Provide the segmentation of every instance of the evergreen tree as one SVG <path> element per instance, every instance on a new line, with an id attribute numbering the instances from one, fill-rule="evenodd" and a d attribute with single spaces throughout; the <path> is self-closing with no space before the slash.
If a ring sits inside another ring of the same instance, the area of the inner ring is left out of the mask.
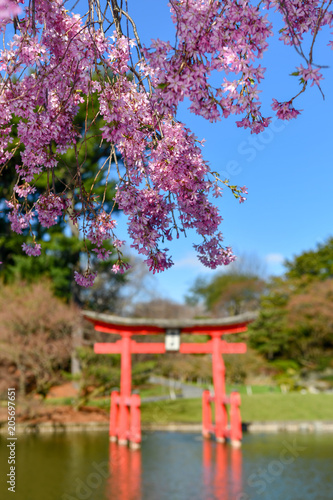
<path id="1" fill-rule="evenodd" d="M 317 249 L 304 252 L 290 261 L 286 261 L 285 265 L 288 271 L 285 275 L 289 278 L 302 278 L 307 281 L 333 279 L 333 239 L 331 236 L 325 243 L 317 245 Z"/>

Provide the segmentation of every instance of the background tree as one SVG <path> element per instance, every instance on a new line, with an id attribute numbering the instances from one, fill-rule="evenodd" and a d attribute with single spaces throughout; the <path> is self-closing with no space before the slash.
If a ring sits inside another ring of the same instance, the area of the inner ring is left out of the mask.
<path id="1" fill-rule="evenodd" d="M 282 278 L 272 278 L 270 282 L 267 286 L 267 293 L 261 297 L 260 304 L 260 311 L 258 319 L 253 323 L 249 325 L 250 337 L 250 343 L 256 350 L 270 360 L 282 358 L 286 355 L 289 359 L 289 349 L 288 344 L 292 339 L 293 335 L 290 335 L 287 324 L 287 308 L 291 295 L 295 289 L 294 283 L 287 281 Z"/>
<path id="2" fill-rule="evenodd" d="M 293 359 L 299 360 L 301 364 L 311 366 L 321 370 L 328 367 L 333 367 L 333 279 L 328 279 L 324 281 L 313 282 L 306 287 L 302 293 L 292 295 L 287 307 L 287 319 L 289 328 L 294 332 L 295 339 Z"/>
<path id="3" fill-rule="evenodd" d="M 284 262 L 287 269 L 286 276 L 291 279 L 296 278 L 302 279 L 303 278 L 307 281 L 325 280 L 333 278 L 333 238 L 329 238 L 326 242 L 317 245 L 317 249 L 304 252 L 300 255 L 293 258 L 293 260 Z"/>
<path id="4" fill-rule="evenodd" d="M 258 260 L 252 256 L 243 256 L 229 267 L 225 272 L 216 274 L 211 278 L 198 278 L 190 290 L 190 294 L 186 298 L 188 304 L 195 304 L 203 302 L 208 313 L 216 317 L 227 316 L 231 316 L 258 309 L 260 301 L 260 297 L 263 292 L 265 287 L 265 280 L 259 276 L 263 274 L 263 267 Z"/>
<path id="5" fill-rule="evenodd" d="M 133 317 L 144 318 L 171 318 L 175 319 L 182 318 L 192 318 L 196 313 L 196 309 L 192 307 L 172 301 L 172 300 L 159 297 L 147 301 L 137 302 L 133 304 L 133 308 L 131 314 Z"/>
<path id="6" fill-rule="evenodd" d="M 305 252 L 287 263 L 287 271 L 284 277 L 271 280 L 267 294 L 262 297 L 259 317 L 249 328 L 251 345 L 268 359 L 289 361 L 294 365 L 308 369 L 314 369 L 321 370 L 332 365 L 333 341 L 332 309 L 333 303 L 333 281 L 331 277 L 332 255 L 332 237 L 324 244 L 318 245 L 316 250 Z"/>
<path id="7" fill-rule="evenodd" d="M 3 379 L 7 380 L 6 370 L 11 366 L 11 383 L 19 388 L 21 396 L 33 391 L 45 397 L 51 386 L 59 383 L 62 379 L 62 371 L 69 371 L 72 345 L 71 336 L 71 330 L 78 312 L 59 299 L 54 297 L 49 283 L 44 281 L 28 285 L 21 284 L 2 287 L 0 291 L 0 368 L 3 374 Z"/>

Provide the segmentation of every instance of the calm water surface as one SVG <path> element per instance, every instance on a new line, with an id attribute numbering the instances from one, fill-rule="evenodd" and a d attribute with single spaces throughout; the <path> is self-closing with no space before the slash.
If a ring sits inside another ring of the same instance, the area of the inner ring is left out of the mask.
<path id="1" fill-rule="evenodd" d="M 333 500 L 333 435 L 309 434 L 245 435 L 242 450 L 234 450 L 227 446 L 205 441 L 197 434 L 154 432 L 145 434 L 141 450 L 135 451 L 109 443 L 107 433 L 18 436 L 16 447 L 16 493 L 8 493 L 5 476 L 9 472 L 7 443 L 5 437 L 0 437 L 0 498 L 18 500 L 259 500 Z"/>

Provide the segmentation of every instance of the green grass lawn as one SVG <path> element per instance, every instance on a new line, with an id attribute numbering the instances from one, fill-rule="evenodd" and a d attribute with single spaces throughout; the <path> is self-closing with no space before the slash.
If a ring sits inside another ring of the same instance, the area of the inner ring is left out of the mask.
<path id="1" fill-rule="evenodd" d="M 243 384 L 226 384 L 226 392 L 229 393 L 232 391 L 236 391 L 242 394 L 248 394 L 248 390 L 252 390 L 252 394 L 273 393 L 281 393 L 281 389 L 279 386 L 269 385 L 253 385 L 247 386 Z M 192 385 L 196 387 L 199 387 L 203 389 L 207 389 L 208 388 L 207 384 L 190 383 L 186 382 L 187 385 Z"/>
<path id="2" fill-rule="evenodd" d="M 230 385 L 226 384 L 226 392 L 229 393 L 232 391 L 236 391 L 238 392 L 242 395 L 247 395 L 248 393 L 248 389 L 250 389 L 251 390 L 253 395 L 257 394 L 276 393 L 281 393 L 281 390 L 279 386 L 256 385 L 247 386 L 243 385 Z"/>
<path id="3" fill-rule="evenodd" d="M 242 395 L 241 415 L 244 422 L 258 421 L 289 420 L 333 420 L 333 395 L 329 394 L 321 394 L 313 395 L 311 394 L 289 393 L 287 394 L 266 394 Z M 193 423 L 201 423 L 201 399 L 188 399 L 186 400 L 162 401 L 154 403 L 142 403 L 142 423 L 155 423 L 164 424 L 172 422 Z"/>
<path id="4" fill-rule="evenodd" d="M 279 394 L 264 394 L 266 395 L 255 394 L 251 396 L 242 395 L 242 406 L 241 408 L 243 421 L 262 420 L 333 420 L 333 394 L 303 394 L 297 393 Z"/>
<path id="5" fill-rule="evenodd" d="M 241 394 L 241 412 L 243 422 L 259 421 L 288 420 L 333 420 L 333 394 L 302 394 L 295 392 L 291 392 L 286 394 L 265 392 L 267 393 L 254 393 L 253 395 Z M 142 403 L 142 423 L 149 423 L 166 424 L 171 422 L 188 423 L 200 423 L 202 418 L 201 409 L 201 399 L 178 399 L 176 400 L 169 400 L 150 403 Z M 109 410 L 110 398 L 108 397 L 90 400 L 89 405 L 97 406 Z M 72 398 L 60 398 L 58 399 L 47 400 L 47 404 L 72 404 Z M 153 395 L 159 395 L 164 392 L 165 388 L 158 390 L 152 388 L 140 393 L 141 397 Z"/>

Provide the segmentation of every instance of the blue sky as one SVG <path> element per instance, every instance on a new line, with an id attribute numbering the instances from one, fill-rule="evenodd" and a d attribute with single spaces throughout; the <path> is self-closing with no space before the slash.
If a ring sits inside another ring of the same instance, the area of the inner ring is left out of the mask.
<path id="1" fill-rule="evenodd" d="M 331 67 L 323 71 L 325 79 L 322 83 L 325 101 L 317 88 L 312 87 L 295 102 L 295 108 L 304 110 L 298 119 L 288 122 L 275 120 L 266 132 L 258 136 L 237 128 L 233 118 L 214 124 L 209 124 L 203 119 L 190 114 L 185 103 L 179 110 L 178 119 L 186 123 L 200 139 L 205 138 L 204 155 L 214 170 L 225 173 L 232 183 L 248 187 L 248 200 L 240 205 L 227 190 L 218 204 L 224 221 L 220 226 L 225 238 L 225 244 L 232 247 L 237 254 L 254 254 L 266 264 L 267 275 L 283 273 L 283 261 L 312 248 L 324 241 L 333 233 L 332 209 L 333 179 L 332 127 L 333 105 L 332 81 L 333 71 Z M 267 67 L 265 83 L 260 87 L 263 91 L 261 98 L 265 115 L 272 116 L 270 105 L 273 97 L 280 101 L 288 100 L 299 91 L 297 78 L 289 76 L 302 61 L 292 48 L 283 46 L 281 42 L 271 39 L 272 45 L 261 64 Z M 175 265 L 169 270 L 154 276 L 155 287 L 161 295 L 180 301 L 198 275 L 210 277 L 217 272 L 208 269 L 200 264 L 192 247 L 193 242 L 198 242 L 194 235 L 169 244 Z M 135 19 L 143 43 L 148 44 L 151 38 L 174 39 L 174 32 L 166 1 L 146 0 L 128 0 L 129 10 Z M 314 53 L 316 63 L 330 66 L 332 62 L 332 52 L 326 45 L 329 39 L 325 37 L 320 38 Z M 123 227 L 125 220 L 121 217 L 118 225 Z M 278 18 L 274 17 L 273 21 L 278 26 Z M 126 236 L 122 228 L 121 235 Z"/>

